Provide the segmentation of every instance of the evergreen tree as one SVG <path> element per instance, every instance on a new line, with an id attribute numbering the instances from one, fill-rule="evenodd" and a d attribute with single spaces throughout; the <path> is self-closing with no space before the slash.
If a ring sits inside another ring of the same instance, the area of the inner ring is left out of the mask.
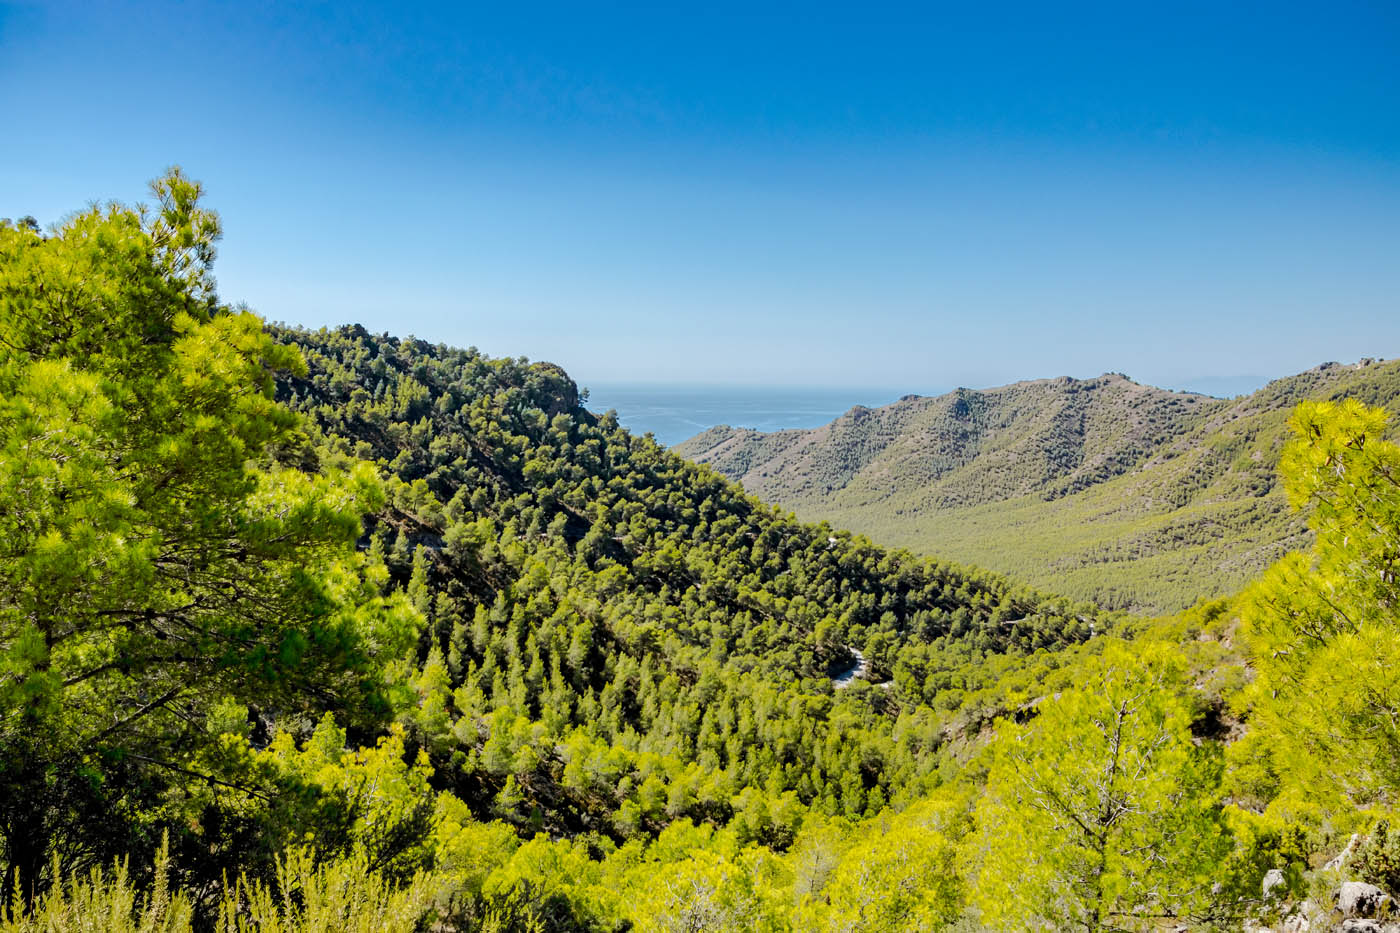
<path id="1" fill-rule="evenodd" d="M 380 669 L 412 641 L 413 613 L 381 598 L 367 563 L 352 550 L 364 515 L 385 502 L 379 480 L 368 466 L 329 462 L 314 473 L 287 464 L 317 458 L 298 431 L 298 417 L 272 400 L 273 372 L 304 368 L 298 353 L 267 336 L 258 317 L 219 304 L 211 272 L 219 219 L 199 205 L 200 187 L 175 170 L 152 186 L 158 207 L 150 211 L 111 206 L 78 213 L 48 237 L 27 226 L 0 226 L 0 833 L 7 869 L 2 892 L 34 891 L 55 848 L 77 857 L 156 848 L 128 833 L 179 806 L 170 784 L 217 782 L 193 757 L 212 737 L 206 726 L 212 709 L 231 698 L 272 715 L 337 707 L 369 723 L 386 712 Z"/>
<path id="2" fill-rule="evenodd" d="M 999 728 L 985 793 L 976 808 L 978 832 L 970 849 L 977 876 L 975 900 L 990 927 L 1008 930 L 1100 930 L 1150 929 L 1166 918 L 1182 921 L 1209 919 L 1213 914 L 1211 887 L 1231 846 L 1219 816 L 1219 753 L 1191 741 L 1192 712 L 1179 658 L 1169 645 L 1136 645 L 1111 648 L 1087 673 L 1083 684 L 1043 703 L 1030 723 L 1007 723 Z"/>
<path id="3" fill-rule="evenodd" d="M 1241 614 L 1259 673 L 1253 688 L 1253 733 L 1248 748 L 1275 761 L 1282 786 L 1274 788 L 1288 800 L 1322 805 L 1325 812 L 1340 816 L 1359 808 L 1395 809 L 1400 803 L 1400 634 L 1400 447 L 1383 439 L 1388 420 L 1384 411 L 1351 400 L 1300 404 L 1291 421 L 1295 437 L 1285 448 L 1280 468 L 1289 500 L 1297 508 L 1312 508 L 1310 524 L 1317 537 L 1311 554 L 1295 553 L 1278 562 L 1244 596 Z"/>

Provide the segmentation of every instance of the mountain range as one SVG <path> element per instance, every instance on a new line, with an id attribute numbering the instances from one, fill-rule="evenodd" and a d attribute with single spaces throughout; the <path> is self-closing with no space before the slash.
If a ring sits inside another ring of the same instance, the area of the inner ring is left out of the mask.
<path id="1" fill-rule="evenodd" d="M 1400 395 L 1400 362 L 1366 359 L 1352 365 L 1329 363 L 1270 383 L 1254 393 L 1227 400 L 1142 385 L 1117 372 L 1090 379 L 1042 379 L 983 390 L 960 389 L 935 397 L 908 396 L 876 410 L 858 406 L 821 428 L 767 433 L 718 425 L 674 448 L 689 459 L 708 464 L 761 499 L 789 508 L 804 520 L 825 520 L 887 543 L 994 570 L 1075 598 L 1142 613 L 1164 613 L 1235 590 L 1283 554 L 1310 544 L 1304 518 L 1290 511 L 1275 477 L 1289 412 L 1302 399 L 1355 398 L 1392 409 Z"/>

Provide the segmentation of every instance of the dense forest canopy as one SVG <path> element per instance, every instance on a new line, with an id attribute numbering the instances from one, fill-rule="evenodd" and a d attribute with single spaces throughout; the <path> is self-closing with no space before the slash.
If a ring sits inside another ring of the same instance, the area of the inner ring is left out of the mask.
<path id="1" fill-rule="evenodd" d="M 587 408 L 560 368 L 346 328 L 316 331 L 271 325 L 218 299 L 211 273 L 220 225 L 191 180 L 175 171 L 153 185 L 154 208 L 94 207 L 53 228 L 0 222 L 0 840 L 7 930 L 70 930 L 104 910 L 115 930 L 889 930 L 1237 928 L 1248 921 L 1328 922 L 1342 880 L 1400 894 L 1389 827 L 1398 788 L 1395 565 L 1400 548 L 1400 450 L 1386 440 L 1387 415 L 1356 400 L 1298 408 L 1279 462 L 1284 490 L 1315 528 L 1311 553 L 1288 556 L 1242 594 L 1157 621 L 1130 618 L 799 519 Z"/>
<path id="2" fill-rule="evenodd" d="M 935 711 L 958 706 L 967 685 L 964 670 L 988 655 L 1031 652 L 1083 640 L 1109 622 L 1092 607 L 1049 598 L 989 575 L 889 551 L 831 528 L 803 524 L 747 496 L 736 485 L 582 409 L 573 383 L 556 368 L 346 330 L 319 333 L 273 330 L 308 359 L 307 376 L 285 375 L 279 391 L 326 443 L 388 465 L 392 500 L 368 530 L 370 552 L 381 556 L 428 621 L 422 654 L 445 665 L 451 711 L 476 713 L 423 740 L 464 759 L 454 791 L 469 801 L 508 795 L 503 812 L 528 812 L 548 796 L 551 821 L 577 807 L 573 825 L 627 834 L 683 816 L 731 821 L 736 795 L 751 792 L 760 839 L 786 839 L 800 804 L 856 818 L 933 779 L 946 718 Z M 618 764 L 571 790 L 551 749 L 572 743 L 618 757 Z M 861 651 L 879 688 L 834 691 L 830 675 L 854 650 Z M 521 748 L 518 736 L 542 729 L 543 739 Z M 539 765 L 516 770 L 522 755 Z"/>

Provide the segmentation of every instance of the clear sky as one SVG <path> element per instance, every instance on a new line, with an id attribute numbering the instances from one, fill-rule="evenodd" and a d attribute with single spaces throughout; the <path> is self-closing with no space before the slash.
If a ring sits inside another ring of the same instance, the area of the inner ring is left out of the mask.
<path id="1" fill-rule="evenodd" d="M 1400 356 L 1400 3 L 1194 3 L 726 4 L 124 3 L 84 2 L 0 4 L 0 216 L 34 215 L 46 223 L 93 199 L 139 200 L 147 180 L 174 162 L 205 182 L 226 227 L 218 269 L 222 292 L 270 318 L 316 326 L 343 323 L 561 363 L 582 382 L 666 381 L 945 387 L 1120 370 L 1144 382 L 1184 387 L 1282 375 L 1328 360 Z"/>

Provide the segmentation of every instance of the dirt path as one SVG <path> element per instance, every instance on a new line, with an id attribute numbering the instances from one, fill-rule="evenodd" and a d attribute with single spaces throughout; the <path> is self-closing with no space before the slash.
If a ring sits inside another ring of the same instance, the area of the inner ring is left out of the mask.
<path id="1" fill-rule="evenodd" d="M 833 686 L 837 689 L 848 687 L 858 678 L 865 678 L 869 670 L 869 666 L 860 650 L 847 647 L 854 658 L 853 663 L 848 667 L 832 675 Z"/>

